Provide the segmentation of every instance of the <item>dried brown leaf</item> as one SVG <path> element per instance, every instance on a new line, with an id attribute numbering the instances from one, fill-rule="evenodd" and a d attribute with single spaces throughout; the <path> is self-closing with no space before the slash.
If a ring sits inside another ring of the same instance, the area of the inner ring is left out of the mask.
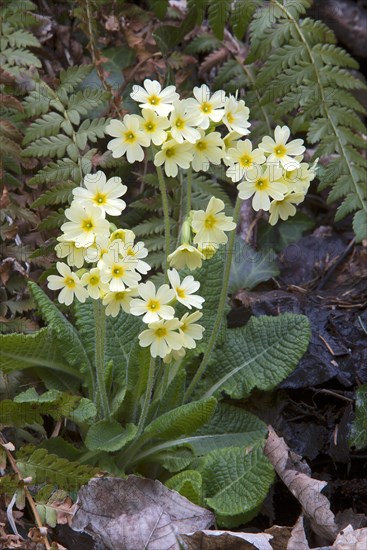
<path id="1" fill-rule="evenodd" d="M 227 48 L 223 47 L 210 53 L 204 60 L 201 64 L 199 70 L 199 76 L 203 76 L 206 73 L 212 68 L 222 64 L 227 60 L 230 55 Z"/>
<path id="2" fill-rule="evenodd" d="M 338 535 L 331 549 L 332 550 L 366 550 L 367 546 L 367 528 L 359 529 L 354 531 L 352 526 L 350 525 L 338 534 Z"/>
<path id="3" fill-rule="evenodd" d="M 240 533 L 227 531 L 211 530 L 213 531 L 205 530 L 189 534 L 181 537 L 186 546 L 187 550 L 215 550 L 273 550 L 273 548 L 269 541 L 272 537 L 271 535 L 263 533 Z"/>
<path id="4" fill-rule="evenodd" d="M 179 535 L 207 528 L 213 524 L 214 518 L 213 513 L 194 504 L 174 491 L 168 489 L 160 482 L 132 475 L 124 479 L 111 478 L 93 479 L 79 491 L 76 513 L 71 525 L 74 530 L 87 532 L 102 543 L 106 549 L 122 548 L 126 550 L 134 550 L 146 548 L 150 550 L 179 550 L 177 539 Z"/>
<path id="5" fill-rule="evenodd" d="M 304 516 L 300 515 L 297 521 L 292 530 L 290 539 L 288 540 L 287 550 L 310 550 L 307 539 L 305 534 L 303 521 L 303 517 Z"/>
<path id="6" fill-rule="evenodd" d="M 264 452 L 267 457 L 273 465 L 277 473 L 291 492 L 299 501 L 302 506 L 305 515 L 310 519 L 313 530 L 318 534 L 331 541 L 335 540 L 338 530 L 335 521 L 334 515 L 330 509 L 330 504 L 327 498 L 321 494 L 322 489 L 328 484 L 325 482 L 313 479 L 303 472 L 300 467 L 283 438 L 278 437 L 270 425 L 268 437 Z"/>

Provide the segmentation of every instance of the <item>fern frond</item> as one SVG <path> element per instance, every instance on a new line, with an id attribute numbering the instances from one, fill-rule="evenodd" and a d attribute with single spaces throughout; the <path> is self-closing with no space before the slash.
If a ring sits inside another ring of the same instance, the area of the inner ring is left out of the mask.
<path id="1" fill-rule="evenodd" d="M 227 19 L 230 13 L 231 9 L 232 0 L 217 0 L 214 2 L 208 2 L 208 17 L 209 23 L 215 35 L 219 40 L 223 40 L 224 34 L 224 26 Z"/>
<path id="2" fill-rule="evenodd" d="M 48 453 L 46 449 L 40 448 L 36 448 L 33 446 L 23 446 L 17 454 L 16 461 L 23 478 L 26 477 L 32 477 L 32 484 L 52 483 L 63 489 L 77 491 L 80 486 L 88 482 L 98 471 L 96 468 L 76 462 L 69 461 L 64 458 L 60 458 L 56 455 Z"/>
<path id="3" fill-rule="evenodd" d="M 189 54 L 206 54 L 219 48 L 223 45 L 221 41 L 215 37 L 207 33 L 203 33 L 203 34 L 196 36 L 185 49 L 185 52 Z"/>
<path id="4" fill-rule="evenodd" d="M 69 146 L 73 143 L 71 137 L 61 134 L 57 135 L 48 137 L 43 137 L 36 140 L 24 150 L 24 155 L 30 157 L 60 157 L 64 156 Z"/>
<path id="5" fill-rule="evenodd" d="M 93 69 L 93 65 L 84 65 L 80 66 L 73 66 L 65 70 L 61 70 L 60 75 L 60 81 L 61 83 L 57 93 L 61 94 L 65 93 L 69 94 L 73 92 L 77 87 L 90 73 Z"/>
<path id="6" fill-rule="evenodd" d="M 80 171 L 78 164 L 70 159 L 64 158 L 50 163 L 42 169 L 34 176 L 30 179 L 29 183 L 33 185 L 34 184 L 40 184 L 48 182 L 61 182 L 70 179 L 76 181 Z"/>
<path id="7" fill-rule="evenodd" d="M 54 135 L 58 133 L 64 120 L 64 117 L 57 113 L 51 112 L 53 113 L 46 113 L 40 118 L 33 122 L 27 130 L 27 132 L 23 142 L 24 145 L 29 143 L 37 139 L 42 137 L 46 137 Z"/>
<path id="8" fill-rule="evenodd" d="M 57 188 L 51 189 L 47 191 L 43 194 L 32 204 L 32 208 L 37 208 L 41 206 L 46 206 L 62 204 L 69 203 L 72 197 L 72 190 L 75 186 L 72 182 L 71 184 L 63 185 Z"/>
<path id="9" fill-rule="evenodd" d="M 367 131 L 359 114 L 366 112 L 349 90 L 366 88 L 365 84 L 348 69 L 357 69 L 358 64 L 347 52 L 335 45 L 336 41 L 334 34 L 324 23 L 307 18 L 300 20 L 301 16 L 309 2 L 284 2 L 273 0 L 270 4 L 257 11 L 250 26 L 252 56 L 259 55 L 263 60 L 256 83 L 263 108 L 271 109 L 273 123 L 283 124 L 288 122 L 294 132 L 306 130 L 308 142 L 316 145 L 315 157 L 333 156 L 326 169 L 320 171 L 321 187 L 332 187 L 331 199 L 343 199 L 337 211 L 337 220 L 354 211 L 356 220 L 353 225 L 358 227 L 358 239 L 367 237 L 367 225 L 363 228 L 363 222 L 367 213 L 367 190 L 363 173 L 366 168 L 366 161 L 360 150 L 365 148 L 364 137 Z"/>
<path id="10" fill-rule="evenodd" d="M 56 212 L 52 212 L 48 217 L 42 220 L 38 226 L 38 228 L 40 231 L 53 229 L 60 228 L 62 224 L 66 221 L 65 216 L 63 210 L 60 209 L 60 210 Z"/>

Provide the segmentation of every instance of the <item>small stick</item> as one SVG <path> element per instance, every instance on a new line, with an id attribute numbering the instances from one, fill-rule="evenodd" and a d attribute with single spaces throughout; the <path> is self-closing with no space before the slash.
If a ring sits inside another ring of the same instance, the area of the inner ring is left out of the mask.
<path id="1" fill-rule="evenodd" d="M 26 498 L 31 509 L 37 526 L 43 539 L 46 550 L 51 550 L 51 547 L 47 537 L 48 536 L 43 534 L 45 529 L 48 529 L 43 526 L 34 501 L 26 485 L 24 485 L 24 489 Z M 22 476 L 17 466 L 16 462 L 11 453 L 8 449 L 6 441 L 0 433 L 0 444 L 4 447 L 7 457 L 12 468 L 18 477 L 19 481 L 23 481 Z"/>

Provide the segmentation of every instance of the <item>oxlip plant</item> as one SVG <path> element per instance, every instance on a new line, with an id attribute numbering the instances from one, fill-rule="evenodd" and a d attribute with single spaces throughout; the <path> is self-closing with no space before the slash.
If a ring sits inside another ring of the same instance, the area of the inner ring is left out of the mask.
<path id="1" fill-rule="evenodd" d="M 146 162 L 148 170 L 156 170 L 162 206 L 165 247 L 162 272 L 150 268 L 148 250 L 131 229 L 122 226 L 127 188 L 118 175 L 108 179 L 103 171 L 87 174 L 76 189 L 58 238 L 56 272 L 47 278 L 50 291 L 57 291 L 64 315 L 34 282 L 29 288 L 48 326 L 34 335 L 13 335 L 7 339 L 8 365 L 27 348 L 28 359 L 38 366 L 48 391 L 40 396 L 33 389 L 18 396 L 18 401 L 42 410 L 42 403 L 49 402 L 54 411 L 66 400 L 69 420 L 78 425 L 84 446 L 78 453 L 78 462 L 105 468 L 117 476 L 133 472 L 160 479 L 198 504 L 212 508 L 220 525 L 233 527 L 257 512 L 273 479 L 272 467 L 262 453 L 267 433 L 265 424 L 234 401 L 247 399 L 253 389 L 271 390 L 293 370 L 309 344 L 309 322 L 304 316 L 288 314 L 251 319 L 244 328 L 228 329 L 226 320 L 229 278 L 241 201 L 251 199 L 252 209 L 263 211 L 272 225 L 294 215 L 315 175 L 316 165 L 310 166 L 302 159 L 305 148 L 301 139 L 292 139 L 288 126 L 277 126 L 272 136 L 264 136 L 257 145 L 250 140 L 250 112 L 244 100 L 220 90 L 212 93 L 206 85 L 193 88 L 192 97 L 181 99 L 174 86 L 162 87 L 159 82 L 146 79 L 143 86 L 134 85 L 131 95 L 141 112 L 109 121 L 105 132 L 112 138 L 107 146 L 115 159 L 125 157 L 130 164 Z M 213 195 L 202 210 L 192 208 L 192 172 L 224 171 L 237 196 L 232 212 L 225 212 L 225 202 Z M 182 213 L 177 241 L 172 238 L 166 180 L 180 175 Z M 83 387 L 83 398 L 70 402 L 70 392 L 77 393 Z M 66 442 L 59 438 L 66 457 Z"/>

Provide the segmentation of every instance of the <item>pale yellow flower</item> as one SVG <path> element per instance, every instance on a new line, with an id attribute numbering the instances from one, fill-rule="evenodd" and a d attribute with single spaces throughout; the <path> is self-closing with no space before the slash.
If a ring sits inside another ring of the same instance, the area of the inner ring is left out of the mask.
<path id="1" fill-rule="evenodd" d="M 269 211 L 270 215 L 269 220 L 270 225 L 274 225 L 278 222 L 279 218 L 285 221 L 290 217 L 296 215 L 296 208 L 294 205 L 300 204 L 304 199 L 304 193 L 292 193 L 287 194 L 282 200 L 273 200 L 270 205 Z"/>
<path id="2" fill-rule="evenodd" d="M 148 137 L 140 128 L 140 121 L 138 115 L 125 115 L 122 122 L 114 119 L 110 122 L 106 128 L 106 133 L 115 138 L 108 143 L 107 148 L 112 151 L 112 156 L 115 158 L 119 158 L 126 154 L 127 159 L 130 164 L 144 159 L 144 152 L 142 147 L 146 147 L 149 145 L 150 141 Z"/>
<path id="3" fill-rule="evenodd" d="M 204 131 L 200 129 L 200 138 L 193 145 L 193 155 L 192 166 L 194 171 L 206 171 L 210 168 L 210 163 L 216 165 L 220 164 L 223 154 L 223 140 L 222 140 L 219 132 L 213 132 L 206 135 Z"/>
<path id="4" fill-rule="evenodd" d="M 163 144 L 161 150 L 155 155 L 154 162 L 155 166 L 160 166 L 164 163 L 164 169 L 168 177 L 175 177 L 178 173 L 178 166 L 185 169 L 189 168 L 191 162 L 193 157 L 192 144 L 187 142 L 179 143 L 175 139 L 170 139 Z"/>
<path id="5" fill-rule="evenodd" d="M 193 230 L 196 234 L 194 238 L 194 243 L 201 246 L 210 244 L 217 245 L 226 243 L 228 239 L 224 231 L 230 231 L 235 229 L 236 225 L 233 221 L 233 218 L 225 215 L 222 211 L 225 206 L 224 202 L 220 199 L 212 197 L 209 202 L 206 211 L 201 210 L 193 211 L 191 223 Z"/>
<path id="6" fill-rule="evenodd" d="M 77 247 L 74 241 L 66 240 L 63 234 L 56 239 L 60 242 L 55 246 L 55 251 L 58 258 L 67 258 L 66 260 L 69 266 L 74 266 L 80 269 L 84 265 L 86 250 L 82 247 Z"/>
<path id="7" fill-rule="evenodd" d="M 84 207 L 73 201 L 70 208 L 65 210 L 65 216 L 69 221 L 65 223 L 61 226 L 65 239 L 75 242 L 77 247 L 87 247 L 94 243 L 96 238 L 102 237 L 102 238 L 109 234 L 109 223 L 104 217 L 105 215 L 103 210 L 95 206 L 88 206 Z"/>
<path id="8" fill-rule="evenodd" d="M 211 95 L 207 85 L 204 84 L 200 87 L 194 87 L 193 92 L 194 98 L 187 99 L 187 112 L 195 117 L 197 126 L 203 129 L 207 129 L 209 126 L 211 121 L 218 124 L 221 121 L 224 114 L 225 94 L 224 90 L 218 90 Z"/>
<path id="9" fill-rule="evenodd" d="M 237 132 L 243 136 L 249 134 L 248 128 L 252 125 L 248 122 L 249 116 L 249 110 L 244 101 L 242 100 L 237 100 L 234 96 L 230 95 L 225 102 L 225 112 L 223 118 L 223 122 L 226 126 L 230 132 Z"/>
<path id="10" fill-rule="evenodd" d="M 131 314 L 137 316 L 144 315 L 143 322 L 150 323 L 157 321 L 160 319 L 172 319 L 174 316 L 174 308 L 167 304 L 175 298 L 175 292 L 166 284 L 161 285 L 157 291 L 154 285 L 150 280 L 145 283 L 141 283 L 138 287 L 138 292 L 142 299 L 134 299 L 131 303 Z"/>
<path id="11" fill-rule="evenodd" d="M 104 213 L 113 216 L 119 216 L 126 207 L 126 202 L 118 198 L 125 194 L 127 190 L 127 186 L 123 185 L 120 177 L 113 177 L 108 180 L 102 171 L 98 171 L 94 174 L 89 174 L 84 177 L 84 187 L 78 187 L 73 190 L 74 199 L 82 206 L 96 206 L 102 209 Z"/>
<path id="12" fill-rule="evenodd" d="M 170 123 L 171 127 L 170 132 L 173 139 L 177 141 L 177 143 L 182 143 L 186 140 L 191 143 L 195 143 L 200 137 L 200 132 L 193 126 L 197 126 L 197 118 L 193 115 L 189 115 L 186 110 L 186 103 L 184 99 L 183 101 L 174 102 L 174 109 L 170 115 Z"/>
<path id="13" fill-rule="evenodd" d="M 199 250 L 193 246 L 187 243 L 183 243 L 173 252 L 167 258 L 169 262 L 171 267 L 178 269 L 183 269 L 187 267 L 191 270 L 202 267 L 202 260 L 205 259 L 203 254 Z"/>
<path id="14" fill-rule="evenodd" d="M 166 140 L 167 136 L 167 132 L 165 131 L 169 126 L 169 122 L 167 117 L 161 117 L 156 114 L 153 110 L 147 109 L 142 109 L 142 117 L 139 117 L 141 130 L 146 134 L 149 140 L 149 143 L 152 142 L 156 145 L 160 145 Z"/>
<path id="15" fill-rule="evenodd" d="M 302 139 L 297 139 L 287 143 L 290 136 L 290 129 L 286 126 L 276 126 L 274 133 L 274 139 L 268 136 L 263 137 L 262 142 L 259 144 L 259 148 L 269 155 L 267 159 L 267 163 L 279 163 L 286 169 L 294 170 L 294 169 L 299 168 L 300 164 L 294 157 L 302 155 L 305 150 Z"/>
<path id="16" fill-rule="evenodd" d="M 84 303 L 88 296 L 88 294 L 77 275 L 71 271 L 70 267 L 66 264 L 61 262 L 57 262 L 56 267 L 61 276 L 53 275 L 47 276 L 48 286 L 51 290 L 61 290 L 58 296 L 58 301 L 68 306 L 73 302 L 75 296 L 80 303 Z"/>
<path id="17" fill-rule="evenodd" d="M 264 164 L 260 166 L 257 165 L 247 170 L 245 175 L 246 180 L 237 185 L 240 199 L 247 199 L 253 196 L 252 206 L 255 211 L 259 211 L 261 209 L 265 211 L 269 210 L 270 206 L 270 197 L 277 200 L 282 200 L 287 192 L 287 187 L 281 181 L 283 171 L 281 167 L 273 165 Z"/>
<path id="18" fill-rule="evenodd" d="M 97 263 L 101 271 L 101 278 L 103 282 L 109 284 L 109 290 L 112 292 L 119 292 L 124 291 L 126 287 L 136 287 L 141 279 L 141 275 L 132 268 L 131 261 L 130 263 L 123 258 L 116 257 L 115 251 L 110 251 L 103 255 L 102 259 Z"/>
<path id="19" fill-rule="evenodd" d="M 118 315 L 121 309 L 129 314 L 130 312 L 130 304 L 132 297 L 137 296 L 137 288 L 127 288 L 123 291 L 115 292 L 110 292 L 106 294 L 103 300 L 103 305 L 106 305 L 105 314 L 114 317 Z"/>
<path id="20" fill-rule="evenodd" d="M 182 336 L 176 331 L 181 327 L 181 322 L 176 318 L 169 320 L 160 320 L 149 324 L 147 329 L 139 334 L 139 342 L 141 347 L 146 347 L 150 346 L 150 352 L 152 357 L 159 357 L 163 358 L 173 350 L 179 350 L 182 346 Z"/>
<path id="21" fill-rule="evenodd" d="M 180 334 L 182 337 L 183 342 L 183 346 L 188 349 L 192 349 L 196 347 L 196 340 L 202 339 L 205 328 L 195 322 L 203 316 L 202 312 L 197 311 L 191 314 L 187 313 L 186 312 L 180 320 L 182 324 L 179 329 Z"/>
<path id="22" fill-rule="evenodd" d="M 315 177 L 315 171 L 314 167 L 310 167 L 308 163 L 304 162 L 301 162 L 299 167 L 292 170 L 285 170 L 281 181 L 286 185 L 289 191 L 293 191 L 297 193 L 301 193 L 306 194 L 308 190 L 310 183 Z M 296 161 L 300 159 L 296 157 Z"/>
<path id="23" fill-rule="evenodd" d="M 145 79 L 143 84 L 144 88 L 134 84 L 132 93 L 130 94 L 131 98 L 139 103 L 139 107 L 143 109 L 147 109 L 155 111 L 160 116 L 167 116 L 173 109 L 172 103 L 179 99 L 179 94 L 175 92 L 176 88 L 172 85 L 162 89 L 161 85 L 157 80 L 153 81 L 149 79 Z"/>
<path id="24" fill-rule="evenodd" d="M 200 296 L 199 296 L 194 293 L 200 288 L 200 283 L 194 279 L 191 275 L 185 277 L 181 283 L 180 277 L 176 269 L 172 269 L 167 272 L 168 276 L 171 286 L 175 293 L 177 301 L 178 301 L 190 309 L 193 307 L 200 309 L 202 308 L 202 304 L 206 300 Z"/>
<path id="25" fill-rule="evenodd" d="M 107 284 L 102 282 L 101 278 L 100 269 L 98 268 L 92 268 L 91 270 L 83 274 L 81 278 L 81 282 L 83 286 L 85 286 L 88 293 L 91 298 L 96 299 L 101 298 L 108 292 L 109 288 Z"/>
<path id="26" fill-rule="evenodd" d="M 263 164 L 266 160 L 264 153 L 258 148 L 252 150 L 252 144 L 250 140 L 247 139 L 243 141 L 238 141 L 235 148 L 230 148 L 227 153 L 227 160 L 230 165 L 225 174 L 235 182 L 240 181 L 245 176 L 245 171 L 252 167 L 255 164 Z"/>

